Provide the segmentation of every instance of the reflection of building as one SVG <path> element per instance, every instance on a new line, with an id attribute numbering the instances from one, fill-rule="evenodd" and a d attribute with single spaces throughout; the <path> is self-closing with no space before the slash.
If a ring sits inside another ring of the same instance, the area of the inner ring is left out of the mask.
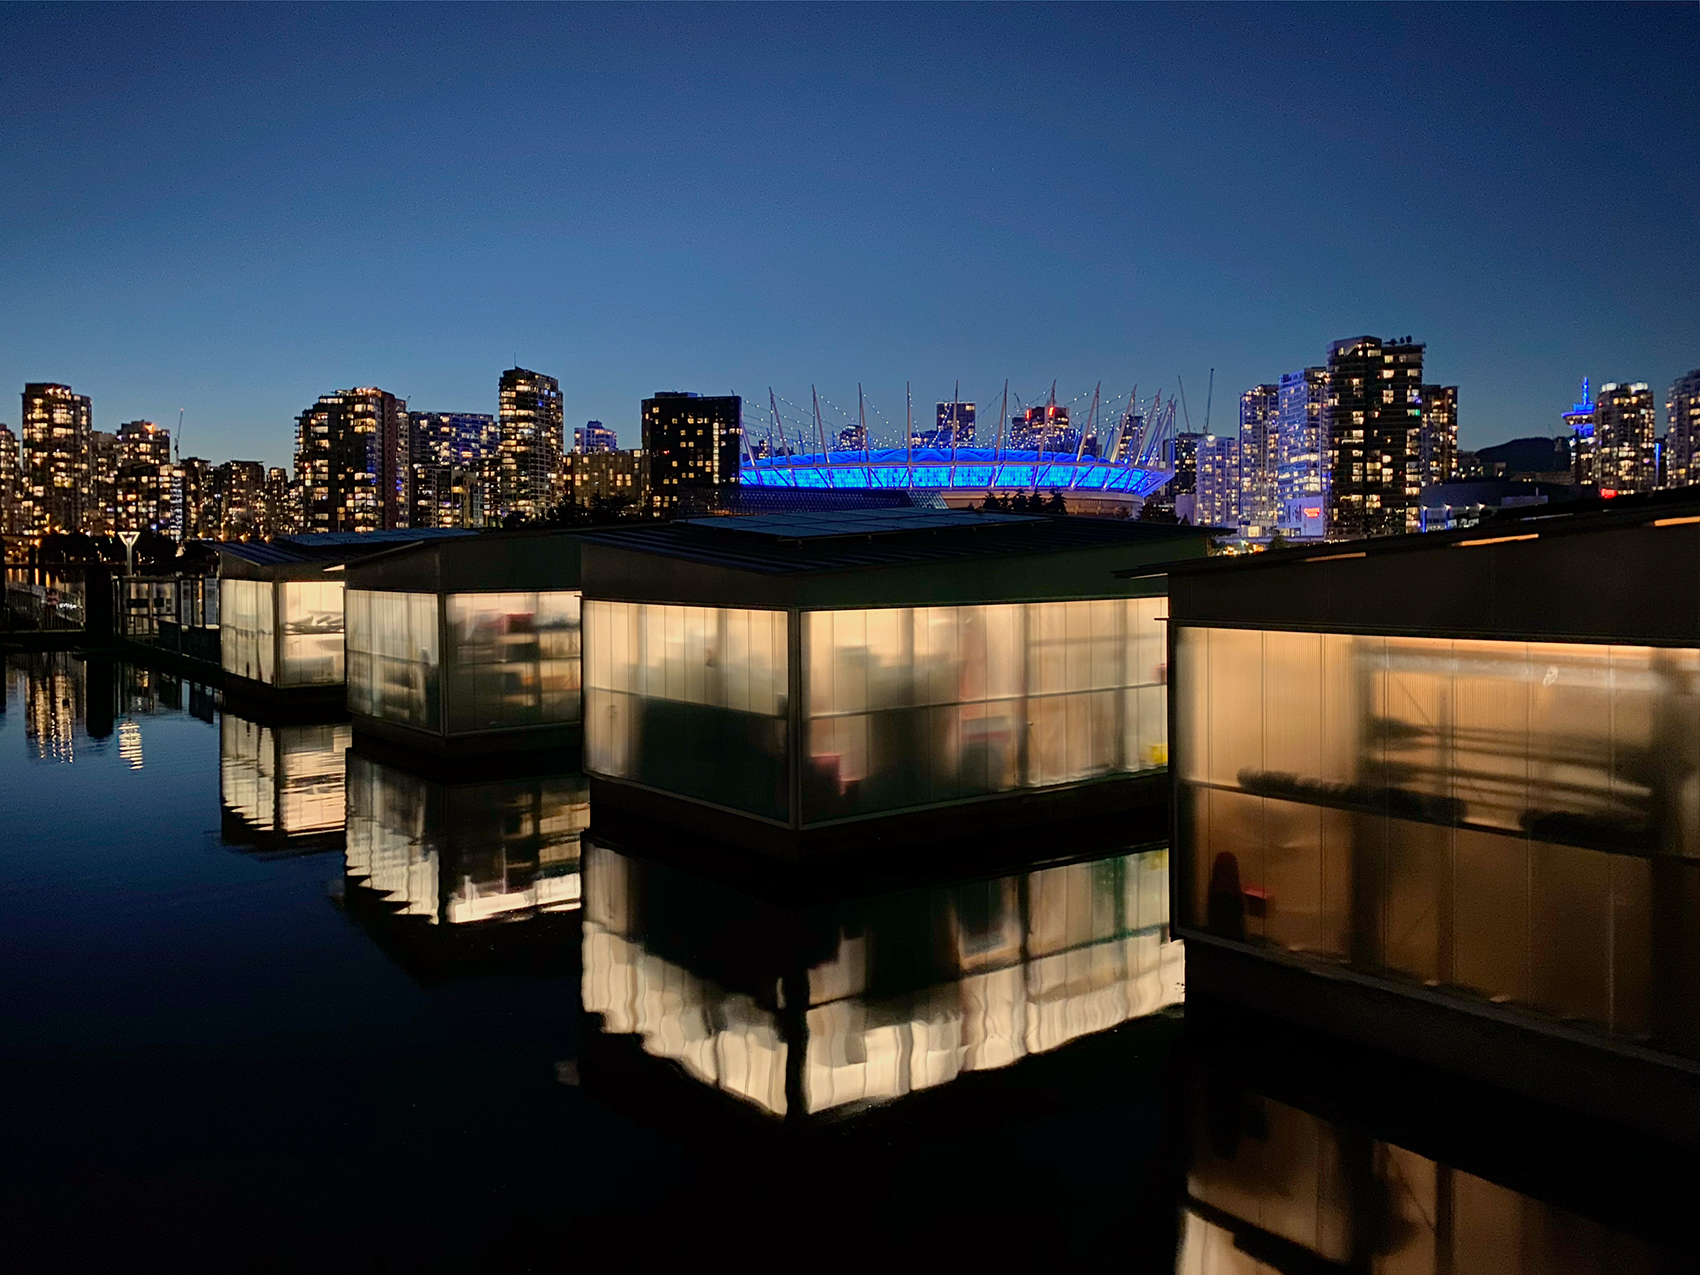
<path id="1" fill-rule="evenodd" d="M 441 752 L 577 744 L 580 718 L 580 609 L 578 541 L 560 532 L 518 531 L 439 539 L 348 567 L 348 706 L 361 728 L 413 746 Z"/>
<path id="2" fill-rule="evenodd" d="M 35 760 L 72 762 L 91 753 L 98 755 L 108 747 L 120 718 L 129 724 L 118 731 L 121 755 L 137 769 L 141 759 L 140 729 L 133 717 L 180 712 L 184 706 L 184 683 L 175 677 L 91 654 L 84 656 L 59 652 L 9 656 L 0 668 L 0 712 L 10 702 L 20 708 L 27 751 Z M 193 715 L 210 721 L 210 697 L 205 687 L 188 685 L 189 708 Z"/>
<path id="3" fill-rule="evenodd" d="M 1194 990 L 1254 997 L 1260 1009 L 1323 1024 L 1506 1085 L 1642 1123 L 1668 1121 L 1671 1107 L 1700 1112 L 1690 1076 L 1700 1048 L 1700 614 L 1671 600 L 1700 593 L 1700 504 L 1629 504 L 1596 514 L 1547 513 L 1424 538 L 1423 545 L 1220 564 L 1171 576 L 1179 931 L 1188 941 Z M 1375 995 L 1381 1008 L 1352 1027 L 1346 1003 Z M 1351 981 L 1309 979 L 1305 967 L 1352 970 Z M 1608 564 L 1577 589 L 1577 564 Z M 1700 1139 L 1700 1119 L 1670 1131 Z"/>
<path id="4" fill-rule="evenodd" d="M 1136 775 L 1165 765 L 1167 717 L 1160 617 L 1163 561 L 1204 552 L 1200 533 L 1171 525 L 915 509 L 758 516 L 585 533 L 585 750 L 598 799 L 695 825 L 729 818 L 741 836 L 795 848 L 842 836 L 841 821 L 951 806 L 953 827 L 1032 816 L 1049 803 L 1138 803 Z M 1066 800 L 1053 791 L 1079 786 Z"/>
<path id="5" fill-rule="evenodd" d="M 575 910 L 580 902 L 579 844 L 589 813 L 586 783 L 578 774 L 465 780 L 447 783 L 414 774 L 356 752 L 347 755 L 348 823 L 346 874 L 351 886 L 379 900 L 395 919 L 418 919 L 429 926 L 515 920 L 538 913 Z"/>
<path id="6" fill-rule="evenodd" d="M 20 493 L 21 515 L 26 533 L 37 537 L 56 532 L 80 531 L 90 492 L 92 437 L 92 410 L 89 396 L 75 394 L 67 385 L 45 383 L 26 384 L 22 393 L 21 448 L 22 480 Z"/>
<path id="7" fill-rule="evenodd" d="M 220 716 L 220 786 L 224 841 L 274 852 L 311 854 L 343 845 L 345 814 L 344 755 L 352 738 L 349 724 L 266 724 L 236 716 L 227 709 Z"/>
<path id="8" fill-rule="evenodd" d="M 1229 1086 L 1200 1086 L 1193 1112 L 1191 1150 L 1177 1275 L 1247 1275 L 1251 1272 L 1375 1271 L 1430 1275 L 1492 1271 L 1508 1275 L 1582 1275 L 1586 1272 L 1652 1272 L 1671 1268 L 1647 1241 L 1391 1141 L 1368 1136 L 1296 1106 Z M 1572 1178 L 1561 1187 L 1571 1199 L 1582 1198 Z"/>
<path id="9" fill-rule="evenodd" d="M 737 396 L 707 397 L 685 392 L 659 392 L 642 403 L 643 436 L 642 451 L 648 457 L 650 471 L 648 496 L 652 511 L 668 517 L 678 508 L 681 498 L 695 491 L 713 495 L 714 489 L 739 483 L 742 440 L 741 398 Z"/>
<path id="10" fill-rule="evenodd" d="M 86 683 L 81 662 L 61 654 L 31 657 L 24 670 L 24 710 L 25 736 L 31 754 L 35 760 L 67 762 L 75 761 L 81 733 L 79 727 L 86 717 Z"/>
<path id="11" fill-rule="evenodd" d="M 1131 854 L 801 912 L 766 907 L 591 843 L 585 853 L 583 1001 L 608 1033 L 637 1035 L 647 1052 L 680 1065 L 690 1077 L 774 1116 L 803 1117 L 879 1103 L 946 1084 L 967 1073 L 997 1069 L 1180 1002 L 1183 969 L 1180 945 L 1169 939 L 1167 851 Z"/>

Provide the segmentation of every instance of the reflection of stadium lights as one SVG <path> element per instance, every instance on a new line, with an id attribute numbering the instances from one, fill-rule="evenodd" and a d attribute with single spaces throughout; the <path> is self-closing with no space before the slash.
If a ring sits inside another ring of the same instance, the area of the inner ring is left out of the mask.
<path id="1" fill-rule="evenodd" d="M 126 718 L 117 728 L 119 756 L 129 763 L 131 770 L 139 770 L 143 767 L 142 739 L 139 725 L 132 718 Z"/>

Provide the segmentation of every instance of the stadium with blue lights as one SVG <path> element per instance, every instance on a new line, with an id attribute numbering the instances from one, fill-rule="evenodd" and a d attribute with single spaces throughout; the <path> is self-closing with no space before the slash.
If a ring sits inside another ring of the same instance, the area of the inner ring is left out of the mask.
<path id="1" fill-rule="evenodd" d="M 939 492 L 948 504 L 977 503 L 993 492 L 1000 496 L 1059 493 L 1075 503 L 1137 504 L 1173 478 L 1172 469 L 1137 466 L 1096 457 L 1065 453 L 961 447 L 842 451 L 742 460 L 740 482 L 747 486 L 807 488 L 921 490 Z"/>

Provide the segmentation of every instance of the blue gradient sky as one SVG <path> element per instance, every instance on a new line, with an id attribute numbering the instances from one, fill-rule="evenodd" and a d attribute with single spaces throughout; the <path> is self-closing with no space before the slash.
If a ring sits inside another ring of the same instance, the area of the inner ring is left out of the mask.
<path id="1" fill-rule="evenodd" d="M 569 425 L 600 417 L 635 446 L 639 398 L 662 387 L 806 401 L 810 383 L 852 410 L 858 379 L 886 420 L 901 421 L 905 379 L 921 404 L 952 392 L 986 403 L 1008 376 L 1017 394 L 1170 390 L 1184 376 L 1194 424 L 1202 426 L 1209 368 L 1216 368 L 1214 423 L 1231 422 L 1238 391 L 1323 357 L 1327 341 L 1362 332 L 1427 340 L 1429 377 L 1459 385 L 1466 445 L 1552 431 L 1579 378 L 1650 380 L 1660 394 L 1700 356 L 1700 5 L 1588 7 L 723 7 L 1 7 L 0 420 L 16 425 L 22 382 L 61 379 L 94 396 L 97 429 L 187 411 L 186 454 L 288 461 L 294 413 L 331 388 L 376 383 L 427 409 L 494 412 L 498 371 L 518 360 L 561 378 Z"/>

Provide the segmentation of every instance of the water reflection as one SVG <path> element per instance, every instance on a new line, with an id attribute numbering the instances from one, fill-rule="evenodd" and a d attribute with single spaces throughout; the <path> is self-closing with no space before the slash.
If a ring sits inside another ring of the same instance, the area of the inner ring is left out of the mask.
<path id="1" fill-rule="evenodd" d="M 1182 948 L 1168 934 L 1168 852 L 1153 850 L 849 903 L 792 910 L 710 888 L 704 883 L 592 842 L 586 848 L 583 1006 L 602 1017 L 604 1032 L 637 1035 L 646 1052 L 681 1065 L 693 1078 L 780 1117 L 844 1111 L 942 1085 L 966 1073 L 998 1068 L 1181 1002 Z"/>
<path id="2" fill-rule="evenodd" d="M 74 763 L 82 756 L 104 754 L 116 733 L 117 754 L 132 769 L 141 769 L 145 761 L 144 730 L 139 718 L 183 712 L 186 692 L 190 714 L 210 722 L 213 714 L 213 694 L 209 688 L 185 683 L 174 676 L 91 655 L 68 651 L 7 655 L 0 677 L 0 711 L 17 711 L 23 719 L 25 749 L 32 762 Z"/>
<path id="3" fill-rule="evenodd" d="M 227 844 L 250 846 L 269 853 L 316 853 L 340 848 L 344 843 L 345 801 L 344 757 L 352 738 L 348 723 L 263 723 L 224 710 L 220 718 L 220 786 L 223 838 Z"/>
<path id="4" fill-rule="evenodd" d="M 349 889 L 382 902 L 388 914 L 433 925 L 456 926 L 576 910 L 580 901 L 580 838 L 589 818 L 587 781 L 577 774 L 468 779 L 451 784 L 354 751 L 347 756 L 348 812 L 346 875 Z"/>
<path id="5" fill-rule="evenodd" d="M 1378 1133 L 1373 1106 L 1398 1100 L 1390 1093 L 1371 1101 L 1368 1123 L 1342 1124 L 1236 1083 L 1213 1078 L 1195 1084 L 1191 1109 L 1190 1153 L 1177 1270 L 1182 1275 L 1245 1275 L 1280 1272 L 1360 1271 L 1377 1275 L 1449 1275 L 1454 1272 L 1528 1273 L 1637 1272 L 1669 1269 L 1651 1241 L 1458 1167 L 1449 1157 L 1423 1154 Z M 1444 1117 L 1426 1132 L 1431 1139 L 1456 1139 L 1459 1131 Z"/>

